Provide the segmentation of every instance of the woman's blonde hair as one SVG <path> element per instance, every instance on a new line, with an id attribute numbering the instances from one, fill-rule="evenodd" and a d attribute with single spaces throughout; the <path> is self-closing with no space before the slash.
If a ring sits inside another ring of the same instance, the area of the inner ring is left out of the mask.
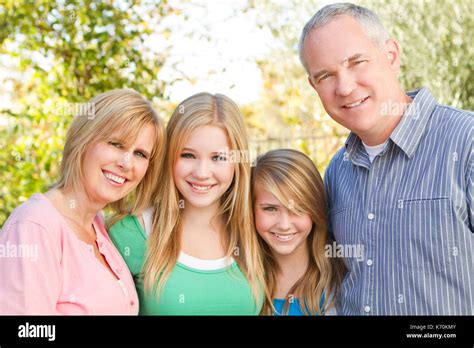
<path id="1" fill-rule="evenodd" d="M 331 243 L 327 229 L 327 217 L 326 196 L 323 182 L 319 173 L 311 159 L 301 152 L 289 149 L 280 149 L 270 151 L 258 157 L 255 166 L 252 170 L 252 193 L 254 205 L 256 198 L 256 187 L 262 187 L 273 195 L 288 209 L 297 214 L 309 214 L 313 223 L 312 229 L 307 238 L 307 245 L 309 253 L 309 263 L 306 272 L 290 289 L 287 298 L 291 294 L 299 298 L 300 307 L 302 312 L 308 315 L 322 314 L 333 306 L 332 295 L 337 293 L 345 271 L 345 266 L 341 259 L 331 259 L 325 256 L 325 246 Z M 276 278 L 279 270 L 279 266 L 268 244 L 259 236 L 259 242 L 263 253 L 266 282 L 271 299 L 275 297 L 276 287 Z M 273 307 L 271 302 L 267 301 L 264 305 L 263 314 L 273 314 Z M 287 314 L 289 309 L 289 301 L 286 297 L 282 314 Z"/>
<path id="2" fill-rule="evenodd" d="M 173 172 L 175 165 L 185 143 L 193 131 L 200 127 L 208 125 L 219 127 L 227 133 L 231 150 L 242 151 L 248 151 L 248 144 L 246 130 L 238 106 L 229 98 L 220 94 L 199 93 L 188 98 L 178 105 L 167 126 L 167 135 L 168 143 L 161 182 L 154 213 L 152 233 L 148 241 L 148 250 L 142 271 L 146 292 L 155 292 L 158 297 L 163 286 L 177 262 L 181 248 L 180 243 L 182 228 L 182 217 L 180 206 L 180 195 L 174 181 Z M 264 284 L 263 266 L 256 235 L 253 227 L 253 215 L 250 194 L 250 160 L 247 161 L 236 161 L 233 181 L 222 197 L 219 211 L 216 217 L 221 218 L 224 224 L 226 235 L 220 237 L 226 248 L 226 256 L 234 258 L 248 280 L 258 305 Z"/>
<path id="3" fill-rule="evenodd" d="M 95 97 L 81 107 L 82 113 L 76 115 L 67 132 L 61 165 L 59 180 L 54 187 L 77 191 L 82 189 L 84 177 L 82 167 L 83 159 L 88 146 L 94 144 L 110 140 L 112 136 L 117 140 L 125 144 L 133 143 L 136 139 L 140 130 L 149 125 L 153 126 L 155 133 L 155 139 L 152 152 L 150 156 L 148 169 L 143 179 L 133 191 L 121 199 L 108 205 L 118 213 L 115 220 L 129 212 L 133 213 L 140 212 L 150 204 L 155 186 L 160 173 L 162 159 L 166 140 L 164 123 L 157 115 L 150 103 L 136 91 L 128 89 L 117 89 L 99 95 Z"/>

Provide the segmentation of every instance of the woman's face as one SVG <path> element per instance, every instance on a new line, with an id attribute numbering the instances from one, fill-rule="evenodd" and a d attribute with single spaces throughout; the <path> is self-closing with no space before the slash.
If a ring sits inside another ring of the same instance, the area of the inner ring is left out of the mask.
<path id="1" fill-rule="evenodd" d="M 279 255 L 291 255 L 289 254 L 304 252 L 306 245 L 306 240 L 312 229 L 313 224 L 311 218 L 308 214 L 297 215 L 288 209 L 270 192 L 260 185 L 256 185 L 255 194 L 256 195 L 254 208 L 256 227 L 258 233 L 269 246 L 274 254 Z M 290 207 L 292 202 L 289 202 Z"/>
<path id="2" fill-rule="evenodd" d="M 223 129 L 216 126 L 208 125 L 199 127 L 193 131 L 185 142 L 183 147 L 178 156 L 174 169 L 174 180 L 177 188 L 185 200 L 185 209 L 188 205 L 198 208 L 205 208 L 214 205 L 218 207 L 220 203 L 220 199 L 232 183 L 235 170 L 234 163 L 229 162 L 227 156 L 230 146 L 227 134 Z"/>
<path id="3" fill-rule="evenodd" d="M 84 156 L 83 163 L 84 185 L 89 198 L 94 204 L 105 205 L 116 201 L 124 197 L 134 189 L 135 189 L 145 175 L 149 164 L 149 160 L 155 141 L 155 131 L 153 126 L 149 124 L 139 131 L 137 138 L 133 144 L 124 144 L 112 136 L 108 141 L 95 144 L 88 147 Z"/>

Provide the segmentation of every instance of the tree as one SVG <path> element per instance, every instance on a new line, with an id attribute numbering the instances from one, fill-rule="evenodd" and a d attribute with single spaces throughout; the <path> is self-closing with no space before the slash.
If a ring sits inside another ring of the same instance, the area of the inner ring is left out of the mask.
<path id="1" fill-rule="evenodd" d="M 306 74 L 299 60 L 298 51 L 298 40 L 305 22 L 314 14 L 319 7 L 318 3 L 304 0 L 295 0 L 288 2 L 270 0 L 266 1 L 250 2 L 249 7 L 258 14 L 258 24 L 261 29 L 269 33 L 268 46 L 269 50 L 268 54 L 257 62 L 262 74 L 264 82 L 260 100 L 252 106 L 254 123 L 257 125 L 253 132 L 254 136 L 262 139 L 257 143 L 260 153 L 273 148 L 284 147 L 294 148 L 303 151 L 314 160 L 319 170 L 323 171 L 335 151 L 341 146 L 348 133 L 346 129 L 336 123 L 328 116 L 315 92 L 309 85 Z"/>
<path id="2" fill-rule="evenodd" d="M 405 0 L 397 1 L 389 0 L 375 1 L 371 0 L 360 3 L 374 10 L 380 17 L 393 37 L 398 40 L 402 49 L 402 64 L 400 78 L 403 86 L 407 91 L 423 86 L 427 86 L 440 103 L 468 110 L 474 110 L 474 48 L 472 44 L 474 40 L 474 20 L 472 16 L 474 9 L 474 1 L 468 0 Z"/>
<path id="3" fill-rule="evenodd" d="M 66 131 L 75 110 L 92 97 L 107 90 L 118 88 L 132 88 L 158 103 L 163 102 L 164 84 L 156 78 L 166 59 L 166 51 L 158 52 L 145 45 L 151 34 L 158 35 L 153 29 L 159 28 L 159 34 L 165 36 L 170 29 L 161 25 L 161 20 L 174 12 L 173 8 L 165 1 L 155 4 L 132 0 L 95 2 L 90 0 L 72 1 L 51 0 L 45 1 L 23 1 L 7 0 L 0 8 L 0 52 L 5 84 L 12 86 L 10 90 L 12 102 L 1 110 L 0 117 L 0 168 L 0 181 L 2 185 L 0 193 L 0 224 L 4 222 L 15 206 L 26 200 L 32 193 L 45 191 L 56 180 Z"/>
<path id="4" fill-rule="evenodd" d="M 249 10 L 259 13 L 259 26 L 270 33 L 272 38 L 268 43 L 270 49 L 268 55 L 258 62 L 264 79 L 264 87 L 260 100 L 250 107 L 256 132 L 266 139 L 260 142 L 262 151 L 277 147 L 292 147 L 303 151 L 313 158 L 319 170 L 323 171 L 338 148 L 343 144 L 348 132 L 329 118 L 316 95 L 307 82 L 307 76 L 299 61 L 297 45 L 303 26 L 323 4 L 316 1 L 296 0 L 290 1 L 264 0 L 260 1 L 249 1 Z M 438 0 L 368 0 L 355 2 L 370 9 L 378 14 L 389 31 L 400 43 L 403 51 L 400 79 L 405 90 L 410 90 L 424 86 L 428 86 L 441 103 L 472 110 L 474 106 L 474 82 L 473 78 L 474 52 L 473 43 L 474 23 L 471 14 L 474 10 L 474 2 L 469 0 L 446 1 Z"/>

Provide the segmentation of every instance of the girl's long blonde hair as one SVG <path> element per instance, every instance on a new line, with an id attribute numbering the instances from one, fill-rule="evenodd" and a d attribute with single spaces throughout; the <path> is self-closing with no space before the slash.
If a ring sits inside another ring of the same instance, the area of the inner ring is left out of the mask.
<path id="1" fill-rule="evenodd" d="M 289 149 L 279 149 L 270 151 L 257 158 L 256 165 L 252 170 L 252 193 L 254 204 L 256 187 L 262 187 L 274 195 L 288 209 L 298 214 L 309 214 L 313 223 L 313 227 L 307 238 L 307 245 L 309 253 L 309 262 L 306 272 L 292 287 L 287 295 L 282 314 L 287 314 L 289 309 L 288 295 L 298 296 L 301 311 L 308 315 L 322 314 L 333 306 L 332 295 L 336 295 L 344 275 L 345 267 L 341 259 L 325 257 L 325 246 L 331 243 L 327 229 L 327 215 L 326 196 L 323 182 L 319 173 L 311 159 L 301 152 Z M 268 244 L 259 236 L 259 243 L 263 252 L 266 282 L 270 299 L 274 298 L 276 290 L 276 282 L 279 266 Z M 262 313 L 267 314 L 273 314 L 273 308 L 271 300 L 266 300 Z"/>
<path id="2" fill-rule="evenodd" d="M 238 106 L 229 98 L 220 94 L 199 93 L 188 98 L 178 105 L 167 126 L 167 136 L 168 142 L 162 177 L 156 197 L 152 231 L 148 243 L 148 249 L 142 272 L 145 291 L 155 293 L 158 297 L 163 286 L 177 262 L 181 247 L 182 217 L 180 206 L 180 195 L 174 182 L 173 171 L 179 155 L 186 141 L 192 132 L 199 127 L 209 125 L 220 127 L 227 133 L 230 145 L 230 150 L 239 151 L 248 151 L 248 145 L 246 131 Z M 220 239 L 225 242 L 226 256 L 234 258 L 248 280 L 257 303 L 261 302 L 260 297 L 264 288 L 263 264 L 256 235 L 253 228 L 253 217 L 252 204 L 250 196 L 250 160 L 236 162 L 233 181 L 222 197 L 218 217 L 224 222 L 226 235 Z"/>
<path id="3" fill-rule="evenodd" d="M 111 139 L 112 135 L 117 136 L 122 143 L 133 143 L 136 139 L 140 130 L 151 124 L 155 132 L 155 139 L 152 152 L 149 159 L 149 165 L 145 176 L 135 189 L 123 198 L 108 205 L 117 213 L 110 224 L 127 214 L 140 212 L 150 204 L 156 184 L 156 179 L 160 174 L 162 159 L 164 155 L 165 139 L 165 129 L 163 121 L 158 116 L 149 101 L 136 91 L 129 89 L 116 89 L 98 95 L 82 106 L 81 113 L 76 115 L 67 132 L 61 165 L 59 179 L 55 186 L 60 189 L 78 191 L 82 189 L 84 179 L 82 165 L 87 146 Z"/>

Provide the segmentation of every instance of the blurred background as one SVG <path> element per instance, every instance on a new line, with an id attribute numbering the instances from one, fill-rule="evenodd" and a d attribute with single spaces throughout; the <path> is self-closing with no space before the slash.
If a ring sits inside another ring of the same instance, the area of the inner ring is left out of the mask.
<path id="1" fill-rule="evenodd" d="M 343 144 L 348 132 L 333 121 L 325 112 L 317 96 L 310 87 L 298 58 L 297 43 L 304 24 L 321 7 L 333 1 L 285 0 L 243 0 L 141 1 L 135 0 L 71 1 L 49 0 L 42 1 L 0 0 L 0 226 L 4 223 L 12 210 L 35 192 L 44 192 L 56 180 L 67 128 L 74 116 L 74 105 L 87 102 L 91 97 L 108 90 L 118 88 L 133 88 L 151 100 L 160 116 L 167 121 L 178 103 L 190 95 L 202 91 L 226 94 L 238 103 L 244 116 L 253 149 L 260 153 L 273 148 L 288 147 L 301 150 L 311 156 L 322 173 L 333 155 Z M 368 7 L 376 12 L 394 37 L 400 42 L 402 50 L 402 67 L 400 77 L 405 91 L 427 85 L 440 103 L 469 110 L 474 110 L 474 19 L 474 0 L 372 0 L 352 2 Z"/>

